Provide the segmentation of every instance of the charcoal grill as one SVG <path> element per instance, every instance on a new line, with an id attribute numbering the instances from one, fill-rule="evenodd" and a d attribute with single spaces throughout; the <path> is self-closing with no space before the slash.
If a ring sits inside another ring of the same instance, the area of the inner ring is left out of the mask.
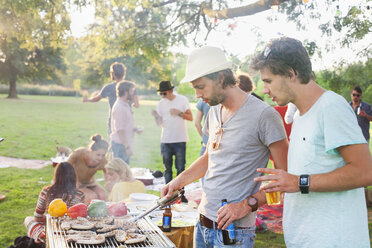
<path id="1" fill-rule="evenodd" d="M 66 232 L 60 228 L 60 222 L 58 218 L 51 217 L 50 215 L 47 215 L 46 226 L 46 247 L 49 248 L 114 248 L 125 248 L 137 247 L 156 248 L 177 248 L 168 237 L 162 232 L 160 228 L 153 224 L 149 218 L 145 217 L 141 219 L 137 222 L 139 233 L 144 235 L 148 238 L 143 242 L 135 244 L 126 244 L 115 241 L 117 240 L 113 237 L 107 238 L 106 239 L 105 243 L 101 244 L 95 245 L 78 244 L 74 242 L 67 242 L 66 238 L 67 236 Z"/>

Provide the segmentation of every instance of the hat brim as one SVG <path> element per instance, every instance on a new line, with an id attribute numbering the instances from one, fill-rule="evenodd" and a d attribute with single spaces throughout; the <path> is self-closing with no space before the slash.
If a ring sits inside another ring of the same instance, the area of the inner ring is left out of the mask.
<path id="1" fill-rule="evenodd" d="M 165 89 L 160 89 L 156 90 L 159 92 L 162 91 L 166 91 L 170 90 L 174 88 L 174 86 L 169 87 L 171 88 L 164 90 Z"/>
<path id="2" fill-rule="evenodd" d="M 212 73 L 220 71 L 227 69 L 232 69 L 232 63 L 231 61 L 227 61 L 227 62 L 214 68 L 213 69 L 206 72 L 200 73 L 195 73 L 187 75 L 185 75 L 185 77 L 179 82 L 182 83 L 191 82 L 199 78 Z"/>

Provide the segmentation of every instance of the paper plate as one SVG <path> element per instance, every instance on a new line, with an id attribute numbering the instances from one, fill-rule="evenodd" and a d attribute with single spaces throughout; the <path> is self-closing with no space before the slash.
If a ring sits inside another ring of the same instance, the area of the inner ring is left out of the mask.
<path id="1" fill-rule="evenodd" d="M 130 194 L 130 200 L 135 201 L 153 201 L 159 199 L 159 197 L 155 195 L 151 194 L 141 193 L 134 193 Z"/>

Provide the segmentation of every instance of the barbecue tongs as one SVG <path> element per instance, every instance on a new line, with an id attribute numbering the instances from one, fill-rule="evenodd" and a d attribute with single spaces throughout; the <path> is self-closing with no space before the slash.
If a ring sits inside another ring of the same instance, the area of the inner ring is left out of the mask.
<path id="1" fill-rule="evenodd" d="M 157 201 L 156 205 L 155 205 L 143 213 L 137 216 L 132 219 L 133 222 L 137 222 L 137 221 L 155 210 L 160 207 L 164 207 L 170 204 L 181 197 L 184 193 L 184 191 L 185 190 L 181 189 L 173 192 L 172 196 L 168 198 L 166 197 L 165 196 L 158 200 Z"/>

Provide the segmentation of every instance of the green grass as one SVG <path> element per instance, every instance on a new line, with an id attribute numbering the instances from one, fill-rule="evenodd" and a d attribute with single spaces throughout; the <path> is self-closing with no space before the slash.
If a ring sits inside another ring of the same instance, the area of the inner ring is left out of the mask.
<path id="1" fill-rule="evenodd" d="M 96 103 L 82 103 L 81 98 L 67 97 L 27 96 L 20 95 L 21 100 L 9 100 L 0 95 L 0 137 L 6 138 L 0 145 L 0 155 L 5 156 L 32 159 L 41 159 L 48 160 L 56 154 L 55 145 L 68 146 L 73 149 L 82 146 L 87 146 L 90 142 L 89 137 L 97 132 L 106 137 L 107 135 L 107 126 L 108 104 L 104 101 Z M 38 195 L 42 187 L 50 183 L 53 175 L 53 168 L 49 166 L 39 170 L 11 168 L 0 168 L 0 193 L 5 194 L 7 198 L 0 202 L 0 247 L 9 247 L 17 236 L 26 235 L 26 230 L 23 223 L 25 217 L 33 214 Z M 143 134 L 135 138 L 134 154 L 131 160 L 131 166 L 163 170 L 160 154 L 160 135 L 161 129 L 155 123 L 151 114 L 151 109 L 155 108 L 157 101 L 148 101 L 142 100 L 140 109 L 134 109 L 135 120 L 137 125 L 144 128 Z M 188 127 L 190 140 L 187 144 L 186 162 L 187 166 L 198 157 L 201 139 L 197 133 L 192 122 L 188 122 Z M 256 247 L 285 247 L 283 235 L 268 232 L 257 234 Z M 102 172 L 96 174 L 96 178 L 103 178 Z M 193 103 L 191 110 L 195 111 Z"/>

